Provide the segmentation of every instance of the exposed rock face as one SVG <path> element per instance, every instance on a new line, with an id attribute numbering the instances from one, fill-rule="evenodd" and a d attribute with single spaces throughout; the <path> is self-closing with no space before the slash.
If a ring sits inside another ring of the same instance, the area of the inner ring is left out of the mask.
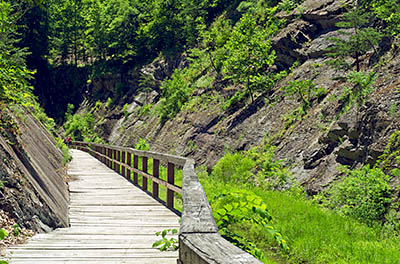
<path id="1" fill-rule="evenodd" d="M 4 185 L 0 190 L 0 203 L 1 209 L 8 212 L 20 226 L 31 229 L 35 231 L 48 231 L 54 228 L 69 226 L 68 209 L 69 194 L 67 185 L 63 178 L 62 164 L 63 156 L 61 152 L 56 146 L 54 141 L 45 128 L 38 124 L 36 120 L 27 113 L 25 117 L 17 122 L 18 129 L 20 132 L 17 137 L 13 136 L 10 130 L 4 129 L 0 136 L 0 180 Z M 12 116 L 3 109 L 2 115 Z"/>
<path id="2" fill-rule="evenodd" d="M 307 0 L 295 11 L 289 14 L 278 14 L 287 19 L 287 25 L 273 40 L 273 47 L 276 51 L 278 68 L 286 69 L 298 60 L 302 64 L 289 76 L 278 85 L 268 98 L 259 97 L 252 103 L 244 103 L 223 111 L 218 102 L 204 98 L 194 109 L 186 108 L 173 119 L 163 124 L 159 123 L 156 115 L 137 114 L 141 107 L 136 101 L 146 104 L 157 104 L 159 99 L 159 90 L 154 91 L 152 95 L 143 100 L 143 94 L 134 99 L 130 98 L 129 116 L 117 118 L 118 109 L 106 114 L 106 120 L 102 126 L 108 127 L 104 135 L 113 144 L 134 146 L 139 138 L 146 138 L 153 150 L 186 156 L 190 156 L 196 160 L 197 165 L 203 164 L 210 168 L 224 155 L 225 150 L 246 150 L 263 142 L 265 138 L 273 138 L 272 143 L 277 146 L 276 157 L 287 161 L 299 182 L 305 186 L 310 193 L 318 192 L 330 184 L 339 175 L 337 167 L 341 165 L 356 167 L 366 163 L 373 164 L 382 153 L 390 135 L 400 128 L 399 113 L 393 106 L 400 103 L 400 98 L 396 90 L 399 86 L 400 62 L 398 54 L 399 50 L 394 49 L 392 54 L 385 54 L 387 63 L 377 69 L 375 89 L 369 100 L 360 108 L 354 107 L 337 119 L 341 106 L 337 101 L 330 98 L 332 94 L 340 95 L 345 84 L 339 77 L 343 74 L 334 70 L 326 64 L 325 49 L 331 45 L 330 37 L 339 37 L 338 29 L 335 25 L 341 18 L 347 1 L 329 0 L 319 1 Z M 285 129 L 283 116 L 291 112 L 300 106 L 300 102 L 295 102 L 283 97 L 279 87 L 285 86 L 289 80 L 310 79 L 318 87 L 328 89 L 328 96 L 313 101 L 306 116 L 300 121 L 296 121 L 290 129 Z M 171 70 L 170 63 L 157 61 L 154 65 L 145 66 L 144 71 L 160 81 Z M 362 69 L 367 69 L 373 56 L 367 54 L 361 61 Z M 209 90 L 198 91 L 196 95 L 202 95 L 212 89 L 219 89 L 221 83 L 215 82 Z M 177 67 L 182 67 L 185 63 L 171 63 Z"/>

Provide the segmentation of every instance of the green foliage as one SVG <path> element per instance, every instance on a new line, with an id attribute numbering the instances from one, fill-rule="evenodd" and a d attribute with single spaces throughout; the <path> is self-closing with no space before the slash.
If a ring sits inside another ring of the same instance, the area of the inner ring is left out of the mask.
<path id="1" fill-rule="evenodd" d="M 353 68 L 353 64 L 349 63 L 347 58 L 352 56 L 355 60 L 356 71 L 360 72 L 360 57 L 370 50 L 376 47 L 382 36 L 377 30 L 371 27 L 367 27 L 371 14 L 362 8 L 357 6 L 350 9 L 343 17 L 343 21 L 337 23 L 337 26 L 341 28 L 348 29 L 347 31 L 340 31 L 342 37 L 329 39 L 333 41 L 334 45 L 327 49 L 327 56 L 332 58 L 329 63 L 338 70 L 349 70 Z"/>
<path id="2" fill-rule="evenodd" d="M 286 12 L 288 13 L 293 10 L 300 4 L 305 0 L 283 0 L 278 3 L 279 10 L 287 11 Z"/>
<path id="3" fill-rule="evenodd" d="M 125 103 L 122 109 L 123 114 L 125 118 L 129 116 L 130 113 L 128 111 L 129 104 L 126 103 L 126 105 Z"/>
<path id="4" fill-rule="evenodd" d="M 388 35 L 396 37 L 400 34 L 400 6 L 397 0 L 375 0 L 373 1 L 368 1 L 369 6 L 372 10 L 376 17 L 384 21 L 385 22 L 386 32 Z"/>
<path id="5" fill-rule="evenodd" d="M 33 72 L 29 71 L 26 66 L 25 58 L 27 54 L 26 50 L 18 47 L 18 44 L 16 20 L 22 10 L 17 10 L 23 7 L 19 4 L 11 5 L 11 3 L 2 0 L 0 3 L 0 66 L 0 101 L 7 103 L 18 104 L 29 106 L 34 100 L 32 94 L 32 88 L 29 84 L 29 81 L 32 77 Z"/>
<path id="6" fill-rule="evenodd" d="M 251 171 L 255 167 L 255 162 L 251 159 L 238 152 L 236 153 L 231 153 L 227 152 L 224 157 L 220 159 L 214 167 L 211 176 L 224 182 L 239 183 L 239 182 L 244 183 L 248 182 L 253 175 Z"/>
<path id="7" fill-rule="evenodd" d="M 179 232 L 178 231 L 177 229 L 165 229 L 165 230 L 157 232 L 156 235 L 159 236 L 163 237 L 159 240 L 153 243 L 152 247 L 155 248 L 159 247 L 160 246 L 159 250 L 162 251 L 166 251 L 170 250 L 175 251 L 179 249 L 179 243 L 177 239 L 175 238 L 167 238 L 167 234 L 170 233 L 171 235 L 175 235 Z"/>
<path id="8" fill-rule="evenodd" d="M 144 116 L 150 112 L 153 107 L 153 104 L 146 104 L 139 108 L 135 111 L 137 116 L 140 117 Z"/>
<path id="9" fill-rule="evenodd" d="M 376 221 L 383 220 L 389 205 L 392 200 L 391 196 L 392 190 L 389 185 L 390 177 L 384 173 L 380 168 L 372 168 L 368 165 L 366 165 L 359 169 L 350 170 L 348 169 L 343 169 L 344 176 L 342 181 L 336 183 L 328 190 L 329 199 L 328 206 L 344 214 L 355 218 L 372 225 Z"/>
<path id="10" fill-rule="evenodd" d="M 222 236 L 232 243 L 262 260 L 264 257 L 262 251 L 246 238 L 230 230 L 231 226 L 237 223 L 244 224 L 248 223 L 251 225 L 259 226 L 267 233 L 273 236 L 276 241 L 284 250 L 288 250 L 289 248 L 286 241 L 279 232 L 274 229 L 270 224 L 272 217 L 268 211 L 266 205 L 259 196 L 249 191 L 241 190 L 224 192 L 214 198 L 212 202 L 215 220 Z"/>
<path id="11" fill-rule="evenodd" d="M 231 97 L 227 100 L 225 102 L 222 106 L 221 108 L 224 110 L 226 110 L 230 108 L 230 107 L 234 107 L 240 105 L 238 104 L 243 103 L 245 97 L 246 98 L 248 95 L 249 94 L 245 91 L 240 90 L 236 92 L 234 96 Z"/>
<path id="12" fill-rule="evenodd" d="M 207 54 L 209 62 L 217 74 L 220 74 L 223 66 L 223 59 L 225 55 L 225 51 L 223 48 L 226 43 L 230 37 L 231 32 L 232 28 L 230 21 L 223 16 L 221 16 L 214 21 L 211 25 L 208 30 L 204 28 L 199 37 L 201 39 L 200 44 L 201 50 L 198 52 L 203 52 Z"/>
<path id="13" fill-rule="evenodd" d="M 69 151 L 69 149 L 68 147 L 61 138 L 57 137 L 56 139 L 57 145 L 61 150 L 63 154 L 63 163 L 62 161 L 63 166 L 67 165 L 72 159 L 72 157 Z"/>
<path id="14" fill-rule="evenodd" d="M 287 252 L 276 247 L 276 241 L 269 233 L 259 227 L 237 223 L 232 226 L 233 232 L 245 237 L 263 251 L 265 258 L 264 263 L 273 260 L 279 263 L 327 263 L 331 264 L 342 263 L 396 263 L 400 257 L 400 241 L 395 232 L 383 232 L 383 227 L 378 225 L 370 227 L 350 217 L 343 216 L 320 206 L 310 200 L 302 192 L 302 195 L 295 194 L 291 191 L 278 191 L 270 190 L 261 185 L 250 185 L 236 184 L 234 189 L 231 184 L 226 184 L 217 179 L 207 176 L 203 173 L 197 173 L 208 198 L 212 202 L 214 197 L 224 192 L 234 192 L 238 190 L 250 190 L 260 197 L 267 207 L 269 212 L 273 217 L 273 225 L 275 229 L 280 231 L 288 241 L 289 248 Z M 215 212 L 216 206 L 211 204 Z"/>
<path id="15" fill-rule="evenodd" d="M 303 108 L 305 110 L 309 108 L 311 104 L 311 100 L 315 97 L 317 96 L 317 91 L 316 86 L 313 82 L 312 80 L 298 80 L 294 81 L 290 81 L 287 86 L 285 86 L 281 89 L 285 92 L 285 96 L 298 98 L 301 100 Z M 325 91 L 325 95 L 327 93 L 326 89 Z M 319 96 L 321 93 L 321 91 L 319 91 Z"/>
<path id="16" fill-rule="evenodd" d="M 398 167 L 400 164 L 400 131 L 395 131 L 390 137 L 386 147 L 385 148 L 384 152 L 379 158 L 376 164 L 376 166 L 382 169 L 385 173 L 390 174 L 396 176 L 400 176 L 395 172 L 398 172 Z"/>
<path id="17" fill-rule="evenodd" d="M 8 233 L 2 228 L 0 230 L 0 240 L 4 240 L 7 236 L 8 238 Z"/>
<path id="18" fill-rule="evenodd" d="M 246 154 L 246 156 L 252 159 L 255 163 L 255 167 L 257 172 L 256 185 L 262 186 L 273 189 L 282 189 L 286 188 L 291 187 L 293 179 L 293 175 L 292 174 L 287 166 L 285 166 L 284 161 L 275 158 L 275 147 L 267 145 L 262 145 L 262 146 L 251 148 Z"/>
<path id="19" fill-rule="evenodd" d="M 17 224 L 15 224 L 11 227 L 13 227 L 13 235 L 15 236 L 19 236 L 21 233 L 21 229 L 19 225 Z"/>
<path id="20" fill-rule="evenodd" d="M 111 105 L 112 107 L 113 101 L 111 98 L 107 98 L 106 104 L 105 105 L 107 109 L 110 109 Z"/>
<path id="21" fill-rule="evenodd" d="M 100 143 L 104 141 L 96 134 L 95 129 L 95 119 L 91 113 L 81 114 L 76 114 L 72 115 L 72 113 L 74 106 L 70 104 L 68 106 L 68 110 L 66 114 L 66 121 L 64 124 L 65 136 L 70 137 L 74 140 L 79 141 L 91 142 Z"/>
<path id="22" fill-rule="evenodd" d="M 366 101 L 369 95 L 372 91 L 375 78 L 375 73 L 373 72 L 368 73 L 358 72 L 354 71 L 349 73 L 346 78 L 348 82 L 353 86 L 350 88 L 346 86 L 343 87 L 343 92 L 339 98 L 339 101 L 343 102 L 344 106 L 341 112 L 345 112 L 352 107 L 355 103 L 359 107 Z"/>
<path id="23" fill-rule="evenodd" d="M 175 70 L 171 78 L 164 81 L 161 86 L 162 92 L 162 97 L 156 111 L 158 112 L 161 122 L 164 122 L 175 117 L 180 111 L 184 105 L 189 99 L 191 92 L 191 90 L 187 83 L 185 79 L 184 70 Z"/>
<path id="24" fill-rule="evenodd" d="M 253 98 L 253 94 L 257 91 L 264 91 L 269 90 L 274 82 L 273 75 L 267 74 L 267 69 L 273 65 L 275 58 L 275 51 L 271 50 L 271 40 L 267 38 L 274 32 L 275 28 L 265 28 L 257 23 L 253 16 L 245 14 L 236 25 L 233 30 L 229 39 L 226 43 L 224 47 L 226 51 L 223 64 L 223 70 L 227 77 L 233 79 L 236 83 L 244 85 L 247 93 Z"/>
<path id="25" fill-rule="evenodd" d="M 147 143 L 145 139 L 141 138 L 139 138 L 139 139 L 135 146 L 135 149 L 139 150 L 148 151 L 150 148 L 149 144 Z"/>

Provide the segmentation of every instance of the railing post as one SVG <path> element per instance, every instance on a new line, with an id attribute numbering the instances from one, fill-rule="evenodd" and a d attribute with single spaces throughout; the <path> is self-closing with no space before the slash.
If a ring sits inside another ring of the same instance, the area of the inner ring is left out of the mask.
<path id="1" fill-rule="evenodd" d="M 110 160 L 112 158 L 112 154 L 111 149 L 107 147 L 107 156 L 109 159 L 107 159 L 107 165 L 110 169 L 112 166 L 112 161 Z"/>
<path id="2" fill-rule="evenodd" d="M 126 152 L 122 151 L 121 154 L 121 161 L 124 165 L 126 162 Z M 124 177 L 126 177 L 126 168 L 125 166 L 121 166 L 121 175 Z"/>
<path id="3" fill-rule="evenodd" d="M 117 165 L 115 161 L 116 161 L 117 154 L 117 150 L 114 149 L 112 150 L 113 154 L 113 166 L 112 168 L 115 172 L 116 170 Z"/>
<path id="4" fill-rule="evenodd" d="M 118 164 L 120 163 L 116 163 L 116 167 L 115 170 L 119 175 L 121 172 L 121 165 Z M 121 151 L 117 150 L 117 161 L 120 162 L 121 160 Z"/>
<path id="5" fill-rule="evenodd" d="M 102 156 L 101 160 L 103 163 L 104 165 L 106 162 L 106 160 L 104 156 L 105 154 L 105 148 L 103 145 L 101 148 L 101 152 Z"/>
<path id="6" fill-rule="evenodd" d="M 138 169 L 138 156 L 136 155 L 134 155 L 134 168 L 137 169 Z M 134 176 L 133 180 L 135 185 L 138 185 L 138 174 L 135 172 L 134 171 Z"/>
<path id="7" fill-rule="evenodd" d="M 142 171 L 145 173 L 149 172 L 148 171 L 148 158 L 143 156 L 142 159 Z M 142 189 L 146 191 L 147 191 L 148 185 L 148 181 L 147 177 L 146 177 L 142 175 Z"/>
<path id="8" fill-rule="evenodd" d="M 130 152 L 128 152 L 127 155 L 127 160 L 126 164 L 130 167 L 131 167 L 132 161 L 132 157 Z M 131 176 L 131 170 L 127 168 L 126 174 L 127 172 L 127 178 L 130 182 L 132 181 Z"/>
<path id="9" fill-rule="evenodd" d="M 155 159 L 153 159 L 153 176 L 157 178 L 159 178 L 159 160 Z M 152 193 L 154 198 L 158 199 L 159 197 L 159 184 L 153 181 L 152 184 Z"/>
<path id="10" fill-rule="evenodd" d="M 174 184 L 174 179 L 175 165 L 172 163 L 168 162 L 167 171 L 167 182 L 171 184 Z M 174 192 L 171 190 L 167 188 L 167 195 L 166 199 L 167 207 L 173 209 L 174 207 Z"/>

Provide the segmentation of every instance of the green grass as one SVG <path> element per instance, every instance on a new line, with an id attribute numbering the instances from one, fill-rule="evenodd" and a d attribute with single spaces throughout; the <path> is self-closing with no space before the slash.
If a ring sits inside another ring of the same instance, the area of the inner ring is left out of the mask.
<path id="1" fill-rule="evenodd" d="M 259 195 L 268 206 L 270 212 L 273 217 L 273 227 L 282 233 L 283 237 L 288 241 L 289 250 L 286 254 L 280 250 L 270 235 L 256 227 L 239 225 L 233 227 L 234 231 L 246 237 L 252 241 L 261 249 L 266 257 L 265 263 L 394 263 L 400 263 L 400 239 L 393 233 L 384 232 L 382 226 L 370 227 L 351 218 L 342 216 L 332 211 L 322 208 L 311 201 L 306 199 L 301 195 L 295 195 L 284 192 L 265 190 L 258 187 L 226 183 L 225 184 L 210 177 L 200 177 L 201 182 L 210 200 L 224 190 L 248 189 Z"/>

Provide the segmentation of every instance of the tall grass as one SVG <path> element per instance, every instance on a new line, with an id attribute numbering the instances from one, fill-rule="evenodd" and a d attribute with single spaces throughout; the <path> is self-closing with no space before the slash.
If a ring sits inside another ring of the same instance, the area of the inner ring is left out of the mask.
<path id="1" fill-rule="evenodd" d="M 210 201 L 217 195 L 224 191 L 233 191 L 237 189 L 247 189 L 252 191 L 263 199 L 273 217 L 273 225 L 275 229 L 280 231 L 287 241 L 290 248 L 288 252 L 282 252 L 271 237 L 266 231 L 253 226 L 237 225 L 233 227 L 235 232 L 239 233 L 254 242 L 263 252 L 266 257 L 264 263 L 396 263 L 400 263 L 400 239 L 396 234 L 387 232 L 378 224 L 372 227 L 351 218 L 340 215 L 333 211 L 322 208 L 312 201 L 308 200 L 300 193 L 268 190 L 250 184 L 224 183 L 214 176 L 209 176 L 200 173 L 200 180 Z"/>

